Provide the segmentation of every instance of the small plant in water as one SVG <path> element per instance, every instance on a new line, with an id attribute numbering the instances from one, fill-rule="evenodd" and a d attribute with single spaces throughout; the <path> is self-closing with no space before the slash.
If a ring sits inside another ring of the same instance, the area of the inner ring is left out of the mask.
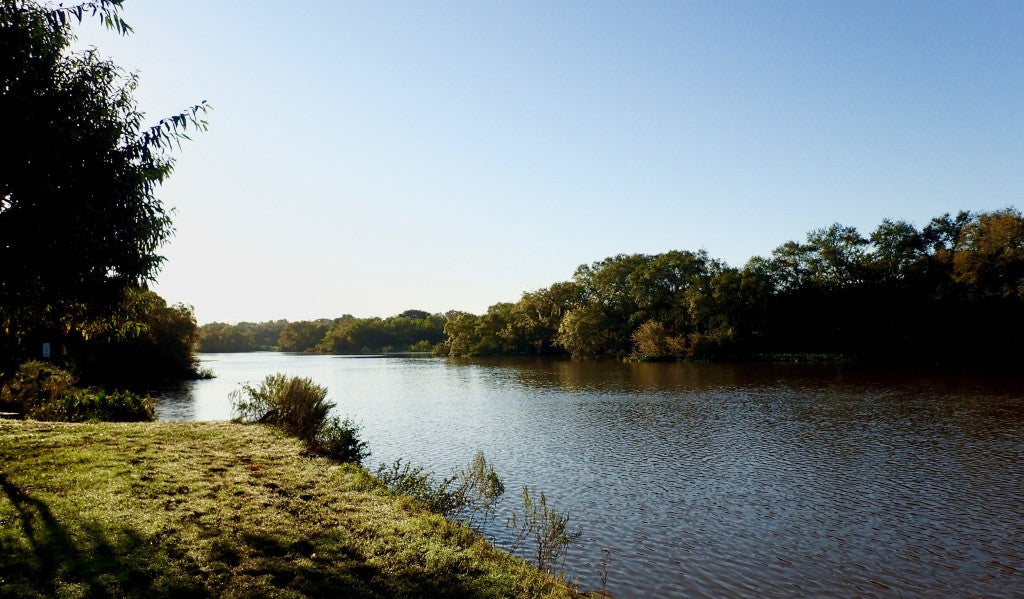
<path id="1" fill-rule="evenodd" d="M 516 553 L 523 549 L 539 569 L 551 574 L 560 563 L 570 545 L 578 540 L 583 530 L 570 530 L 568 523 L 569 519 L 567 515 L 561 514 L 549 506 L 545 495 L 542 491 L 537 498 L 531 497 L 528 486 L 524 486 L 522 493 L 522 514 L 514 512 L 505 525 L 513 531 L 513 541 L 509 551 Z"/>
<path id="2" fill-rule="evenodd" d="M 504 485 L 492 466 L 488 464 L 482 452 L 478 451 L 468 466 L 448 477 L 438 479 L 432 472 L 425 472 L 424 467 L 414 467 L 400 459 L 389 466 L 381 465 L 375 473 L 384 486 L 393 492 L 414 497 L 428 509 L 449 519 L 457 520 L 478 531 L 494 517 L 497 501 L 505 490 Z"/>
<path id="3" fill-rule="evenodd" d="M 601 553 L 602 557 L 600 563 L 598 571 L 601 584 L 600 591 L 602 596 L 607 596 L 607 586 L 608 564 L 611 551 L 606 548 L 602 548 Z"/>
<path id="4" fill-rule="evenodd" d="M 494 518 L 497 502 L 505 491 L 504 484 L 492 466 L 488 464 L 482 451 L 477 451 L 468 467 L 460 471 L 456 476 L 458 484 L 456 491 L 459 498 L 458 505 L 460 509 L 454 514 L 452 518 L 462 518 L 469 527 L 479 531 L 490 521 Z"/>
<path id="5" fill-rule="evenodd" d="M 495 516 L 497 502 L 505 491 L 504 483 L 479 450 L 468 466 L 448 477 L 439 479 L 422 467 L 414 467 L 400 459 L 389 465 L 380 465 L 375 474 L 387 489 L 395 493 L 414 497 L 426 508 L 449 519 L 460 521 L 478 532 Z M 543 491 L 536 500 L 530 494 L 528 487 L 524 486 L 522 493 L 522 513 L 513 513 L 505 525 L 513 531 L 513 541 L 508 551 L 516 555 L 522 549 L 538 568 L 551 575 L 570 546 L 583 534 L 581 530 L 570 530 L 567 516 L 550 507 Z M 606 570 L 608 560 L 606 555 L 601 567 Z M 601 580 L 606 581 L 606 572 Z"/>

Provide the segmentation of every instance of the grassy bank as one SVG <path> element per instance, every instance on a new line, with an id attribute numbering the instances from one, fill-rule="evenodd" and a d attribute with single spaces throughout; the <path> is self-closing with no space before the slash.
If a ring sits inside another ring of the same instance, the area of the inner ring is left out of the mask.
<path id="1" fill-rule="evenodd" d="M 464 528 L 420 509 L 408 498 L 391 496 L 364 470 L 306 454 L 301 443 L 267 427 L 226 423 L 98 423 L 76 424 L 0 421 L 0 596 L 152 596 L 517 597 L 570 597 L 570 589 L 484 542 Z"/>

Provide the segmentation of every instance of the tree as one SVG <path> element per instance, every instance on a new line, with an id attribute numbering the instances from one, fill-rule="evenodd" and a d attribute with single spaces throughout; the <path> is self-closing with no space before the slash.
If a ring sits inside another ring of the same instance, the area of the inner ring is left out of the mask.
<path id="1" fill-rule="evenodd" d="M 944 262 L 952 262 L 952 256 L 960 247 L 962 231 L 975 219 L 969 211 L 960 211 L 954 218 L 948 213 L 932 219 L 922 232 L 923 241 L 931 248 L 931 253 Z"/>
<path id="2" fill-rule="evenodd" d="M 810 261 L 813 251 L 812 247 L 793 241 L 788 241 L 772 251 L 772 258 L 763 267 L 778 291 L 788 291 L 797 290 L 803 287 L 809 277 Z"/>
<path id="3" fill-rule="evenodd" d="M 957 282 L 971 286 L 976 295 L 989 295 L 1020 298 L 1024 300 L 1024 217 L 1019 210 L 1008 208 L 1000 211 L 979 214 L 961 229 L 958 250 L 953 257 L 953 277 Z"/>
<path id="4" fill-rule="evenodd" d="M 925 255 L 925 241 L 920 232 L 911 224 L 904 221 L 894 221 L 885 218 L 871 235 L 870 240 L 873 247 L 870 264 L 882 281 L 889 283 L 904 281 L 912 270 Z"/>
<path id="5" fill-rule="evenodd" d="M 515 304 L 513 320 L 510 327 L 529 349 L 530 353 L 545 355 L 559 352 L 553 343 L 562 319 L 567 312 L 579 303 L 580 288 L 574 282 L 560 282 L 540 290 L 524 293 L 520 301 Z"/>
<path id="6" fill-rule="evenodd" d="M 278 338 L 278 350 L 286 352 L 304 352 L 313 350 L 323 339 L 329 330 L 332 323 L 328 320 L 321 319 L 316 321 L 299 321 L 287 323 L 283 328 Z"/>
<path id="7" fill-rule="evenodd" d="M 574 357 L 597 357 L 608 353 L 611 340 L 609 330 L 610 320 L 605 309 L 600 303 L 592 302 L 568 311 L 561 323 L 554 343 L 565 349 Z"/>
<path id="8" fill-rule="evenodd" d="M 241 324 L 237 325 L 216 322 L 207 324 L 202 326 L 199 347 L 200 352 L 242 352 L 255 351 L 257 347 L 251 331 L 244 330 Z M 276 347 L 277 337 L 274 336 L 274 347 Z"/>
<path id="9" fill-rule="evenodd" d="M 827 228 L 814 230 L 807 235 L 807 246 L 812 251 L 809 260 L 811 276 L 816 283 L 827 288 L 837 288 L 860 284 L 863 280 L 862 265 L 864 261 L 864 248 L 868 243 L 854 227 L 844 226 L 836 223 Z"/>
<path id="10" fill-rule="evenodd" d="M 485 314 L 478 316 L 462 312 L 450 312 L 443 330 L 447 340 L 437 349 L 436 353 L 456 357 L 463 357 L 497 355 L 512 355 L 528 353 L 529 345 L 513 324 L 516 317 L 515 305 L 510 303 L 499 303 L 489 307 Z"/>
<path id="11" fill-rule="evenodd" d="M 93 51 L 70 52 L 74 25 L 91 16 L 123 36 L 132 30 L 120 17 L 121 0 L 97 0 L 70 7 L 52 7 L 30 0 L 0 0 L 0 156 L 0 338 L 9 351 L 33 337 L 79 335 L 126 301 L 126 293 L 153 280 L 164 259 L 156 252 L 172 233 L 171 217 L 154 192 L 172 171 L 174 162 L 169 152 L 192 130 L 205 130 L 205 102 L 144 129 L 143 116 L 133 96 L 137 78 Z"/>
<path id="12" fill-rule="evenodd" d="M 443 331 L 446 337 L 444 344 L 436 350 L 436 354 L 456 357 L 469 356 L 473 355 L 476 344 L 476 330 L 479 317 L 469 313 L 458 311 L 451 311 L 446 314 L 447 319 L 445 323 Z"/>
<path id="13" fill-rule="evenodd" d="M 195 378 L 198 374 L 194 351 L 199 342 L 200 332 L 192 308 L 182 304 L 167 305 L 166 301 L 154 292 L 147 290 L 133 290 L 128 292 L 127 299 L 103 328 L 93 331 L 88 341 L 79 341 L 77 345 L 86 346 L 75 352 L 81 357 L 76 366 L 84 381 L 138 383 Z"/>

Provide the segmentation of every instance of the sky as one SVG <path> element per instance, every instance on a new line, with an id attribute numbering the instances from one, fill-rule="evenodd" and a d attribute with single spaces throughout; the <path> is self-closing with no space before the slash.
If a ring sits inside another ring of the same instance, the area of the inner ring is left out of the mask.
<path id="1" fill-rule="evenodd" d="M 161 251 L 168 259 L 153 288 L 167 300 L 193 305 L 200 323 L 393 315 L 407 309 L 485 311 L 488 306 L 570 278 L 577 266 L 619 254 L 701 249 L 734 266 L 835 222 L 855 226 L 866 236 L 885 218 L 906 220 L 920 227 L 944 212 L 1020 207 L 1024 183 L 1024 2 L 695 2 L 408 2 L 127 0 L 122 15 L 135 32 L 124 38 L 91 22 L 79 28 L 79 47 L 92 47 L 141 78 L 135 97 L 151 123 L 207 99 L 210 128 L 177 151 L 175 172 L 157 194 L 173 212 L 176 234 Z"/>

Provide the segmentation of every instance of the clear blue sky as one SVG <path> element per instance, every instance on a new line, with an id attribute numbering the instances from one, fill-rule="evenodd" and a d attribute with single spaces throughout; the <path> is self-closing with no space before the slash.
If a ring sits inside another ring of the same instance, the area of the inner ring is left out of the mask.
<path id="1" fill-rule="evenodd" d="M 1024 180 L 1024 2 L 487 2 L 439 3 L 128 0 L 123 15 L 136 32 L 125 39 L 90 23 L 79 38 L 142 77 L 137 99 L 154 121 L 206 98 L 213 106 L 209 131 L 182 147 L 174 176 L 159 193 L 175 211 L 176 236 L 164 250 L 168 260 L 154 288 L 168 300 L 194 304 L 200 322 L 389 315 L 411 308 L 481 312 L 489 305 L 570 277 L 576 266 L 619 253 L 701 249 L 736 266 L 812 229 L 840 221 L 868 233 L 886 216 L 922 225 L 942 212 L 1019 206 Z"/>

